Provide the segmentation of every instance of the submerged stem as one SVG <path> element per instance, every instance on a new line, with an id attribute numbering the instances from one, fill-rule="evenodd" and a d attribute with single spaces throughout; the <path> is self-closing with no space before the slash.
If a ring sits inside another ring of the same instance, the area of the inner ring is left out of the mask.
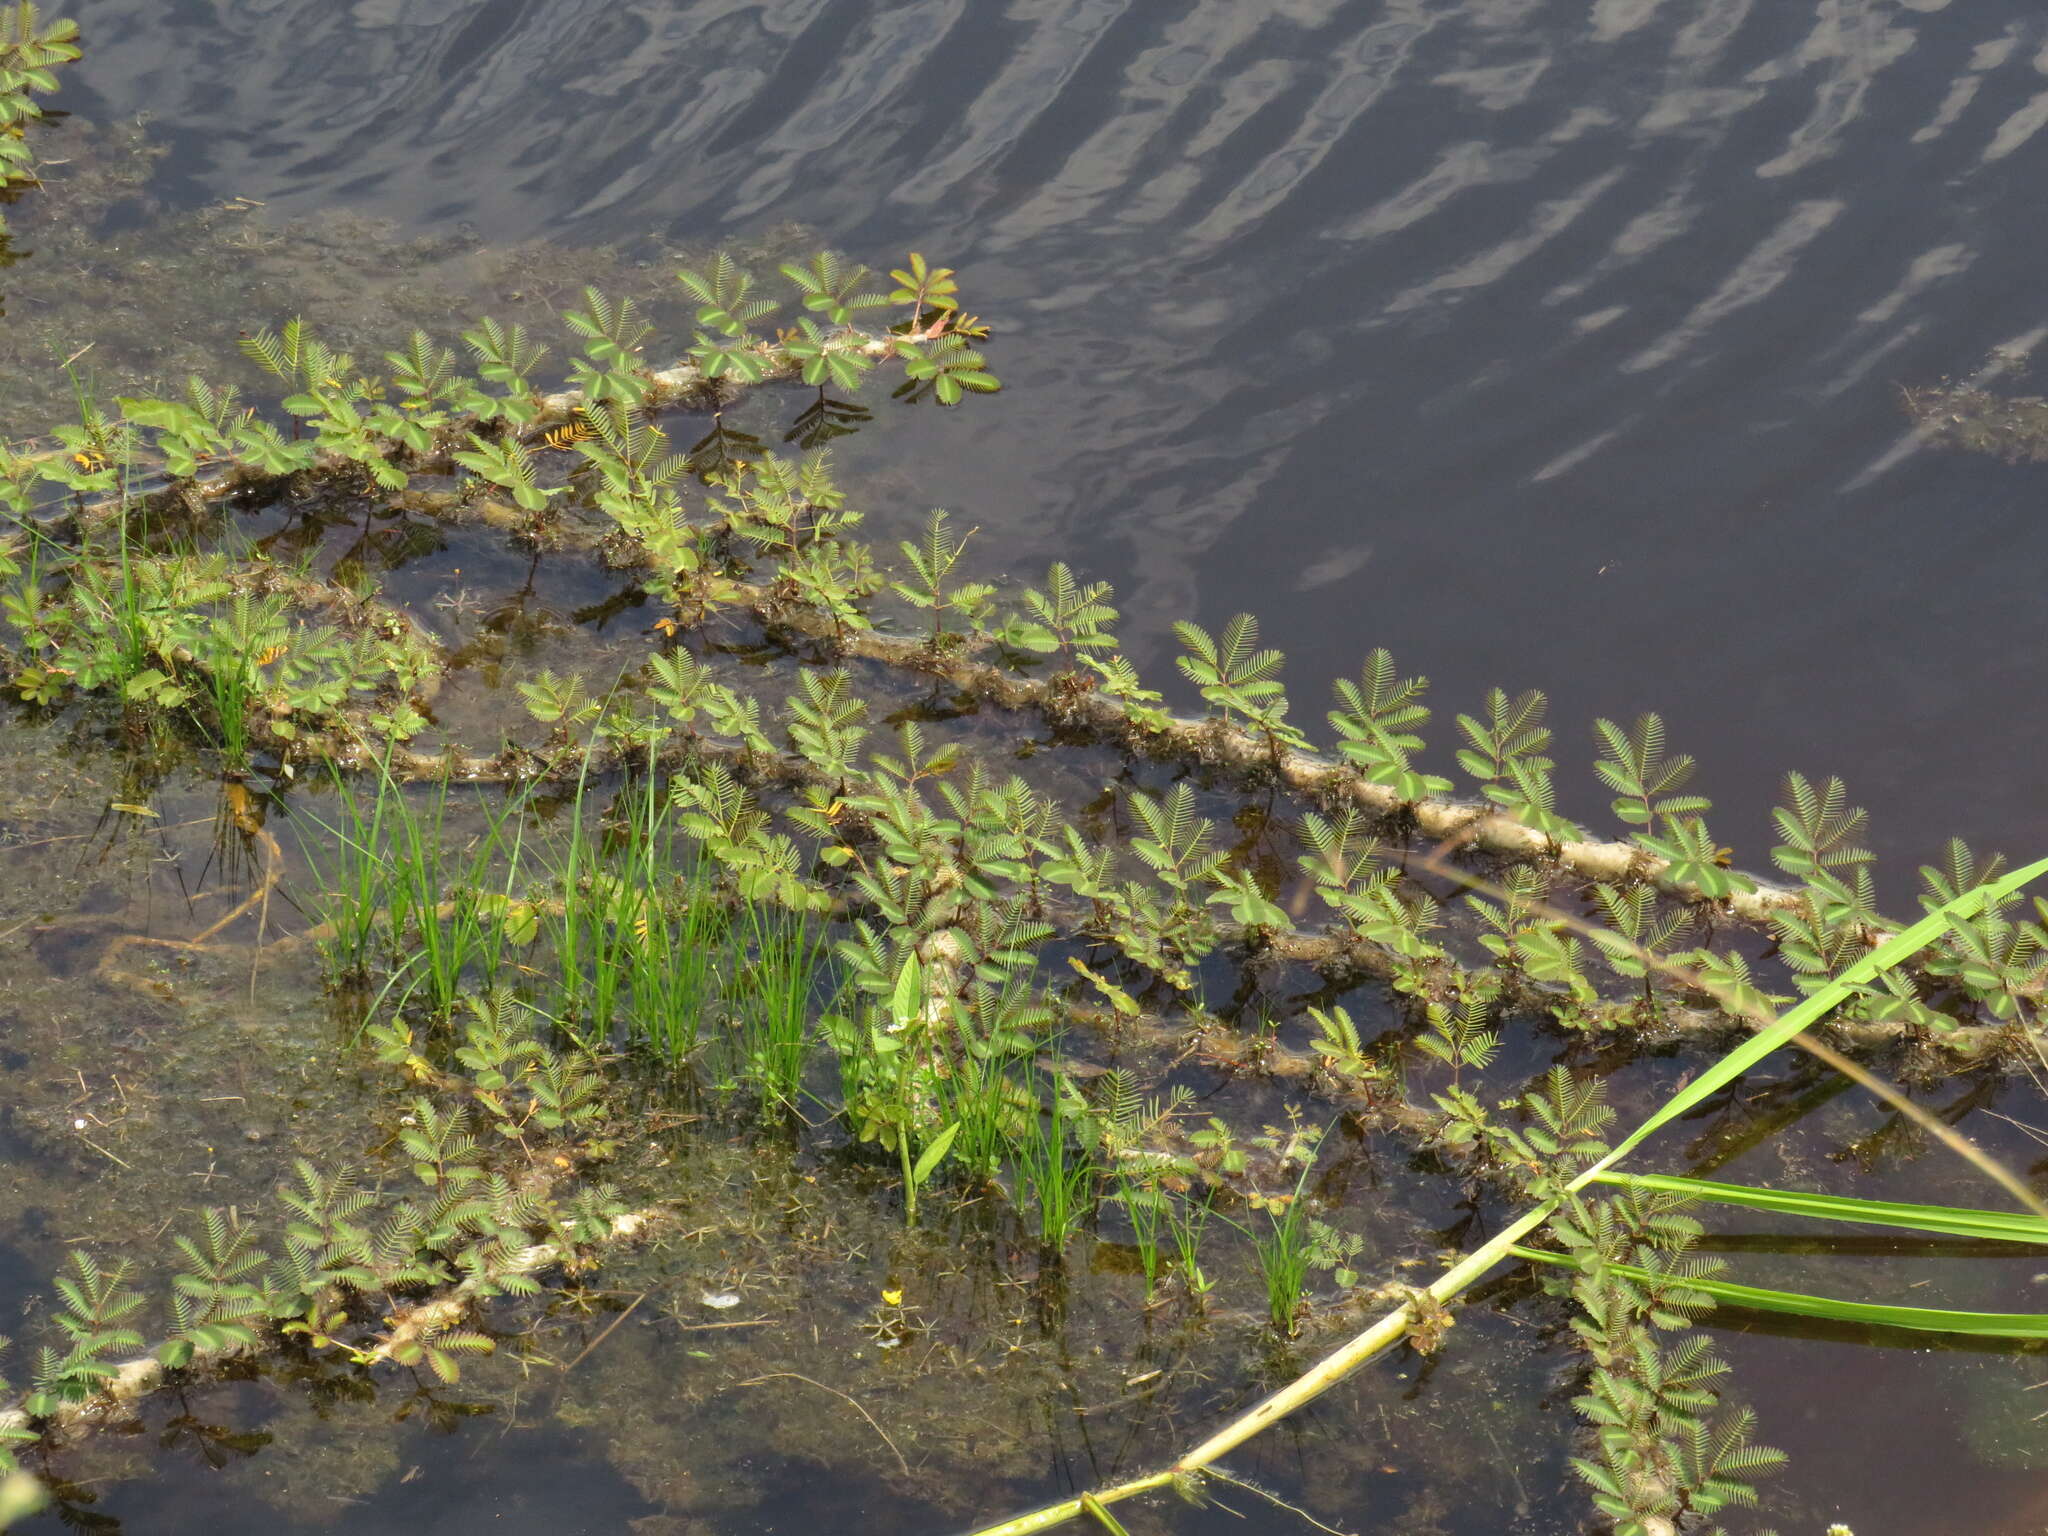
<path id="1" fill-rule="evenodd" d="M 1949 918 L 1964 918 L 2048 872 L 2048 859 L 2042 859 L 1991 883 L 1963 893 L 1867 954 L 1839 976 L 1741 1043 L 1663 1104 L 1602 1157 L 1576 1175 L 1559 1194 L 1531 1208 L 1487 1242 L 1439 1276 L 1424 1293 L 1440 1305 L 1451 1301 L 1514 1251 L 1521 1239 L 1548 1221 L 1564 1196 L 1595 1182 L 1656 1131 L 1816 1023 L 1885 968 L 1901 963 L 1948 931 Z M 1310 1401 L 1407 1336 L 1415 1305 L 1410 1301 L 1390 1311 L 1319 1363 L 1190 1450 L 1166 1471 L 1045 1507 L 1014 1520 L 977 1529 L 971 1536 L 1019 1536 L 1056 1526 L 1084 1512 L 1084 1498 L 1103 1505 L 1141 1493 L 1203 1468 Z M 1993 1178 L 2039 1214 L 2040 1200 L 1994 1163 Z M 1980 1152 L 1969 1160 L 1982 1166 Z"/>

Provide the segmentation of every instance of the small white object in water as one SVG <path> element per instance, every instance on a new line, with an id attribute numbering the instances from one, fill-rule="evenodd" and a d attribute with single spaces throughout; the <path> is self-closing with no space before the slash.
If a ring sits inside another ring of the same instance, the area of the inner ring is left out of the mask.
<path id="1" fill-rule="evenodd" d="M 720 1310 L 729 1309 L 738 1305 L 741 1298 L 734 1292 L 707 1292 L 700 1295 L 700 1300 L 705 1306 Z"/>

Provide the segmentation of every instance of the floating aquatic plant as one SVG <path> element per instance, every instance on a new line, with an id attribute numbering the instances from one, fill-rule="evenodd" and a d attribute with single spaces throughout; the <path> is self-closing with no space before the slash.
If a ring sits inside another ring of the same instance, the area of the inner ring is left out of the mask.
<path id="1" fill-rule="evenodd" d="M 637 306 L 590 289 L 564 317 L 567 390 L 547 391 L 540 343 L 490 319 L 464 334 L 469 360 L 422 333 L 363 369 L 294 320 L 245 344 L 283 392 L 281 421 L 195 380 L 175 399 L 82 400 L 58 447 L 0 454 L 0 493 L 23 537 L 5 572 L 12 686 L 37 706 L 91 698 L 205 735 L 226 771 L 333 783 L 332 839 L 312 929 L 376 1049 L 421 1090 L 397 1139 L 419 1191 L 375 1202 L 340 1170 L 301 1169 L 281 1228 L 210 1216 L 184 1242 L 158 1373 L 288 1332 L 315 1349 L 454 1375 L 484 1343 L 463 1309 L 581 1255 L 609 1231 L 609 1197 L 533 1192 L 509 1170 L 603 1120 L 595 1056 L 621 1048 L 776 1118 L 819 1108 L 894 1177 L 913 1225 L 940 1195 L 1008 1186 L 1014 1217 L 1055 1261 L 1114 1190 L 1134 1231 L 1148 1300 L 1170 1266 L 1197 1303 L 1214 1290 L 1211 1218 L 1244 1204 L 1271 1326 L 1296 1331 L 1311 1270 L 1354 1290 L 1364 1247 L 1313 1213 L 1301 1145 L 1259 1147 L 1221 1122 L 1178 1135 L 1118 1078 L 1091 1101 L 1062 1069 L 1061 1027 L 1198 1045 L 1376 1116 L 1528 1202 L 1526 1214 L 1263 1407 L 1161 1473 L 996 1529 L 1027 1531 L 1188 1475 L 1393 1342 L 1434 1348 L 1464 1287 L 1511 1258 L 1558 1269 L 1592 1362 L 1580 1403 L 1599 1444 L 1579 1465 L 1604 1515 L 1647 1534 L 1740 1501 L 1769 1462 L 1698 1344 L 1664 1339 L 1709 1302 L 2023 1338 L 2040 1320 L 1821 1300 L 1722 1279 L 1695 1264 L 1682 1186 L 1589 1193 L 1643 1137 L 1825 1014 L 1850 1043 L 1944 1045 L 1977 1061 L 2039 1050 L 2048 909 L 2023 909 L 2019 877 L 1959 846 L 1925 880 L 1929 918 L 1905 927 L 1877 913 L 1860 819 L 1838 781 L 1788 778 L 1771 858 L 1792 886 L 1740 872 L 1656 715 L 1594 725 L 1595 775 L 1623 837 L 1595 842 L 1573 819 L 1544 695 L 1495 689 L 1454 723 L 1471 800 L 1425 769 L 1428 683 L 1377 650 L 1334 693 L 1332 755 L 1321 756 L 1251 615 L 1179 627 L 1178 671 L 1208 712 L 1179 718 L 1119 648 L 1113 590 L 1058 563 L 1014 595 L 972 568 L 973 537 L 941 511 L 892 553 L 870 544 L 823 448 L 785 458 L 723 419 L 737 390 L 786 380 L 853 393 L 873 370 L 901 368 L 900 395 L 952 404 L 995 387 L 948 272 L 914 256 L 886 295 L 854 264 L 826 256 L 782 267 L 788 298 L 729 258 L 681 275 L 696 321 L 673 367 Z M 448 656 L 390 605 L 217 549 L 219 507 L 299 481 L 605 559 L 657 610 L 645 659 L 598 680 L 542 669 L 518 682 L 526 739 L 415 749 Z M 1574 1033 L 1728 1033 L 1789 980 L 1803 1001 L 1614 1146 L 1589 1086 L 1554 1078 L 1508 1123 L 1466 1080 L 1488 1070 L 1510 1015 Z M 1291 965 L 1390 985 L 1395 1029 L 1370 1042 L 1342 1002 L 1317 1002 L 1306 1051 L 1264 1029 L 1240 1047 L 1207 1009 L 1219 973 Z M 38 1357 L 30 1418 L 123 1388 L 130 1296 L 119 1264 L 67 1276 L 67 1340 Z M 888 694 L 894 678 L 980 708 L 999 729 L 1049 728 L 1048 749 L 1110 748 L 1124 770 L 1091 807 L 1068 806 Z M 787 660 L 780 695 L 723 669 L 711 624 L 747 624 Z M 370 1296 L 416 1301 L 407 1328 L 366 1332 Z M 663 412 L 713 412 L 693 448 L 674 447 Z M 1775 938 L 1779 961 L 1759 976 L 1729 933 Z M 1252 1179 L 1258 1151 L 1300 1171 L 1290 1193 Z M 1267 806 L 1251 837 L 1221 814 L 1232 795 Z M 754 330 L 790 298 L 805 312 L 773 336 Z M 1426 1104 L 1405 1095 L 1410 1056 L 1433 1085 Z M 895 304 L 905 316 L 880 332 L 855 322 Z"/>

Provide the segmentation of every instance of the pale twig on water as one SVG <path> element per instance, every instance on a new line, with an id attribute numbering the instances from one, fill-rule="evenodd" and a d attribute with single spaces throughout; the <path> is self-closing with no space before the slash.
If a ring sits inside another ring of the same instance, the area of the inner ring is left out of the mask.
<path id="1" fill-rule="evenodd" d="M 754 1377 L 738 1383 L 742 1387 L 755 1385 L 777 1379 L 794 1379 L 838 1397 L 852 1407 L 866 1420 L 895 1456 L 904 1475 L 909 1477 L 911 1469 L 896 1444 L 869 1411 L 855 1399 L 847 1394 L 799 1373 L 780 1371 Z"/>
<path id="2" fill-rule="evenodd" d="M 562 1367 L 563 1375 L 571 1371 L 594 1351 L 620 1326 L 626 1321 L 645 1298 L 647 1293 L 643 1292 L 638 1295 L 573 1359 Z"/>

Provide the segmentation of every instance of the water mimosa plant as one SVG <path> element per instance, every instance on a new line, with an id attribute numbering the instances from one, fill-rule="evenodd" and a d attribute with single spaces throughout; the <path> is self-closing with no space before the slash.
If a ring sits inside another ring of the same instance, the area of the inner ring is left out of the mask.
<path id="1" fill-rule="evenodd" d="M 15 1433 L 275 1338 L 453 1377 L 484 1336 L 463 1326 L 467 1306 L 593 1257 L 622 1219 L 617 1200 L 567 1176 L 538 1192 L 514 1178 L 545 1147 L 573 1168 L 604 1139 L 600 1059 L 614 1052 L 660 1065 L 664 1087 L 781 1127 L 817 1120 L 889 1178 L 908 1224 L 1001 1190 L 1047 1281 L 1107 1196 L 1120 1202 L 1141 1254 L 1143 1300 L 1214 1304 L 1223 1228 L 1245 1216 L 1271 1327 L 1284 1336 L 1363 1286 L 1363 1245 L 1322 1218 L 1294 1135 L 1292 1190 L 1252 1177 L 1254 1141 L 1222 1122 L 1183 1134 L 1120 1077 L 1090 1092 L 1067 1043 L 1165 1046 L 1285 1085 L 1402 1135 L 1525 1209 L 1292 1386 L 1162 1471 L 989 1529 L 1032 1531 L 1203 1472 L 1239 1443 L 1396 1342 L 1435 1347 L 1463 1290 L 1508 1261 L 1554 1270 L 1588 1357 L 1582 1474 L 1616 1529 L 1653 1536 L 1741 1501 L 1771 1460 L 1684 1324 L 1712 1302 L 1985 1337 L 2040 1338 L 2043 1319 L 1815 1298 L 1729 1281 L 1691 1256 L 1693 1198 L 2040 1241 L 2040 1216 L 1889 1206 L 1679 1180 L 1627 1182 L 1618 1164 L 1645 1138 L 1802 1031 L 1984 1068 L 2040 1054 L 2048 908 L 2022 906 L 2028 879 L 1959 846 L 1925 877 L 1927 917 L 1906 926 L 1877 913 L 1860 819 L 1837 780 L 1788 779 L 1769 884 L 1736 868 L 1657 716 L 1593 726 L 1594 773 L 1622 835 L 1599 841 L 1574 816 L 1543 694 L 1494 690 L 1454 723 L 1468 800 L 1428 764 L 1428 684 L 1380 649 L 1335 689 L 1325 756 L 1251 615 L 1179 626 L 1178 676 L 1207 712 L 1177 716 L 1119 647 L 1114 591 L 1060 563 L 1015 593 L 973 570 L 974 534 L 935 510 L 915 538 L 873 544 L 824 447 L 779 455 L 723 418 L 745 388 L 858 391 L 876 371 L 900 371 L 899 395 L 952 405 L 996 388 L 949 271 L 912 256 L 887 293 L 856 265 L 823 255 L 765 278 L 726 258 L 680 275 L 695 319 L 674 366 L 635 307 L 590 290 L 562 317 L 560 390 L 549 391 L 542 342 L 487 319 L 453 345 L 419 334 L 362 368 L 294 320 L 247 343 L 283 392 L 280 418 L 194 380 L 178 397 L 83 401 L 58 450 L 0 450 L 0 496 L 21 534 L 4 570 L 9 679 L 26 706 L 104 703 L 146 726 L 187 726 L 240 781 L 334 786 L 313 925 L 277 943 L 320 945 L 376 1051 L 417 1089 L 398 1143 L 417 1191 L 373 1200 L 340 1170 L 303 1167 L 268 1225 L 211 1216 L 187 1232 L 154 1366 L 123 1360 L 147 1306 L 119 1261 L 79 1256 Z M 643 655 L 597 680 L 541 668 L 514 682 L 523 715 L 495 741 L 417 745 L 451 672 L 449 647 L 396 604 L 226 549 L 222 509 L 311 484 L 626 572 L 626 599 L 649 610 Z M 1509 1120 L 1476 1090 L 1510 1028 L 1703 1043 L 1757 1030 L 1618 1143 L 1592 1087 L 1555 1076 Z M 1285 966 L 1322 978 L 1306 1049 L 1263 1027 L 1247 1042 L 1204 1005 Z M 1071 805 L 988 742 L 1031 735 L 1034 753 L 1093 754 L 1101 793 Z M 1368 978 L 1386 983 L 1388 1027 L 1372 1039 L 1339 994 Z M 376 1333 L 369 1298 L 403 1298 L 419 1325 Z M 1778 945 L 1767 968 L 1742 947 L 1759 936 Z"/>
<path id="2" fill-rule="evenodd" d="M 57 90 L 55 68 L 80 58 L 77 23 L 68 19 L 44 20 L 32 0 L 17 0 L 0 9 L 0 194 L 42 185 L 36 174 L 37 158 L 27 135 L 44 113 L 34 98 Z M 8 235 L 4 219 L 0 219 L 0 245 Z"/>

